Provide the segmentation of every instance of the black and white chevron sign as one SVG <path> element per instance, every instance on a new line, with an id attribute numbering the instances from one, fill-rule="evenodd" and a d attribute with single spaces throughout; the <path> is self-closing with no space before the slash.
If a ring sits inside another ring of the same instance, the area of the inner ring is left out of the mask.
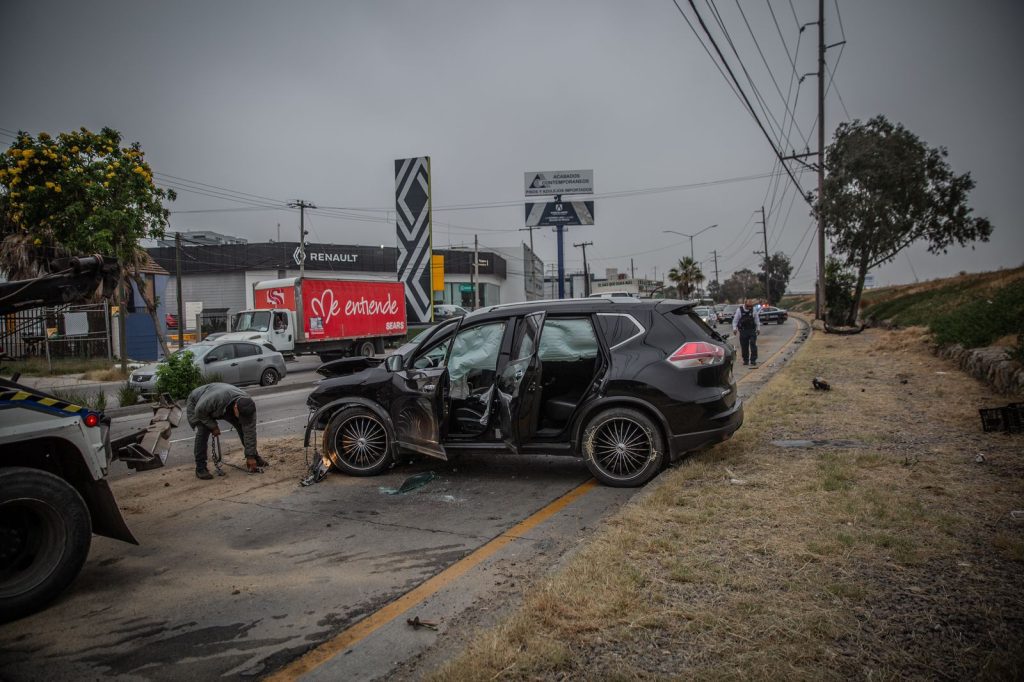
<path id="1" fill-rule="evenodd" d="M 405 284 L 407 319 L 409 323 L 429 323 L 432 318 L 431 272 L 432 238 L 432 224 L 430 194 L 430 157 L 425 157 L 395 160 L 396 190 L 396 220 L 398 251 L 397 266 L 398 280 Z"/>

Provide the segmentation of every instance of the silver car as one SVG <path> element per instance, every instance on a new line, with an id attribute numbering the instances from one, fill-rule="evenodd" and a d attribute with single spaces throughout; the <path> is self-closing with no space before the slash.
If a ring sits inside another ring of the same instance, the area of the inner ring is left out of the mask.
<path id="1" fill-rule="evenodd" d="M 278 352 L 255 343 L 239 341 L 200 343 L 185 348 L 177 352 L 192 351 L 194 360 L 204 377 L 217 377 L 219 381 L 236 385 L 258 384 L 262 386 L 274 385 L 288 373 L 283 356 Z M 160 363 L 154 363 L 137 369 L 132 372 L 129 381 L 131 386 L 144 395 L 152 395 L 156 393 L 156 370 Z"/>

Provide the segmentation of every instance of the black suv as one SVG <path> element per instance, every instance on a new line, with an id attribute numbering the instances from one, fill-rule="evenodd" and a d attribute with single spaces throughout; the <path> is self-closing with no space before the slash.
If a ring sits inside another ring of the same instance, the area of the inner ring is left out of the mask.
<path id="1" fill-rule="evenodd" d="M 323 459 L 341 471 L 358 476 L 374 475 L 389 467 L 397 451 L 414 452 L 442 459 L 459 452 L 501 452 L 581 456 L 601 483 L 622 487 L 643 485 L 669 461 L 729 438 L 742 424 L 742 406 L 732 374 L 734 351 L 693 312 L 694 302 L 604 299 L 529 302 L 494 306 L 435 325 L 385 359 L 355 357 L 327 363 L 317 370 L 326 377 L 307 399 L 311 412 L 304 437 L 307 446 L 317 441 L 316 431 L 322 431 Z"/>

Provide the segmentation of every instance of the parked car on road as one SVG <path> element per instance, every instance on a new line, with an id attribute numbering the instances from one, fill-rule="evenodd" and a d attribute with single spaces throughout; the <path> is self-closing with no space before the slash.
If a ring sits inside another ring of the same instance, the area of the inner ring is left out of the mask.
<path id="1" fill-rule="evenodd" d="M 317 371 L 326 377 L 306 400 L 313 413 L 307 425 L 305 443 L 320 439 L 325 460 L 349 475 L 368 476 L 387 470 L 400 452 L 412 452 L 442 459 L 459 452 L 566 455 L 583 457 L 593 475 L 608 486 L 642 486 L 670 461 L 728 439 L 742 424 L 742 407 L 733 377 L 734 350 L 700 323 L 690 302 L 669 300 L 629 301 L 603 298 L 496 305 L 438 324 L 387 358 L 349 358 L 322 365 Z"/>
<path id="2" fill-rule="evenodd" d="M 713 306 L 698 306 L 694 308 L 694 312 L 711 327 L 716 328 L 719 322 L 717 313 Z"/>
<path id="3" fill-rule="evenodd" d="M 434 319 L 438 322 L 458 316 L 464 316 L 470 312 L 461 306 L 450 304 L 440 304 L 434 306 Z"/>
<path id="4" fill-rule="evenodd" d="M 286 364 L 281 353 L 252 342 L 233 341 L 217 343 L 200 343 L 188 346 L 178 352 L 191 351 L 194 357 L 194 361 L 205 376 L 216 376 L 223 382 L 238 385 L 258 384 L 262 386 L 274 385 L 287 374 Z M 162 363 L 153 363 L 132 371 L 129 381 L 130 385 L 146 397 L 156 394 L 156 369 Z"/>
<path id="5" fill-rule="evenodd" d="M 736 311 L 740 306 L 737 304 L 728 304 L 720 307 L 718 314 L 719 323 L 727 323 L 731 325 Z"/>
<path id="6" fill-rule="evenodd" d="M 758 312 L 761 323 L 764 324 L 774 322 L 781 325 L 788 319 L 788 311 L 783 309 L 771 306 L 762 306 Z"/>

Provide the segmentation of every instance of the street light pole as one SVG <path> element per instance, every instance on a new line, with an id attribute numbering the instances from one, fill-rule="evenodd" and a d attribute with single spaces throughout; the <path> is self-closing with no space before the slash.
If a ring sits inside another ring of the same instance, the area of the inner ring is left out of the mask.
<path id="1" fill-rule="evenodd" d="M 694 260 L 694 238 L 707 231 L 718 226 L 718 224 L 713 224 L 708 226 L 694 234 L 689 234 L 674 230 L 664 230 L 661 232 L 675 234 L 686 237 L 690 240 L 691 256 L 691 261 Z"/>

